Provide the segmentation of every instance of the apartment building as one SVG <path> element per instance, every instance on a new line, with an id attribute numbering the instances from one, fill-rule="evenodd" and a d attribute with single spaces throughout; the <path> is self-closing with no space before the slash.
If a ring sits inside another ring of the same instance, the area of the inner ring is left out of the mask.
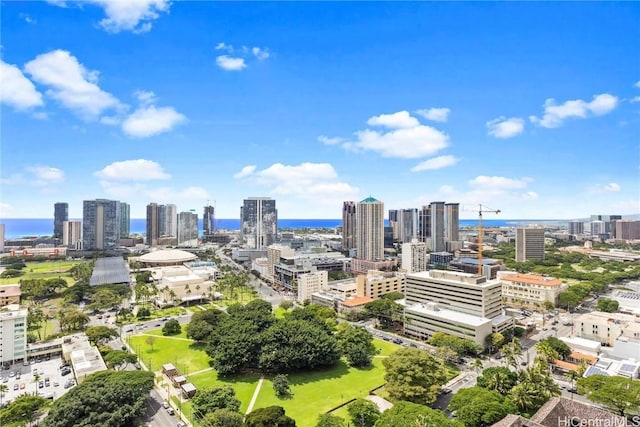
<path id="1" fill-rule="evenodd" d="M 307 300 L 311 301 L 312 294 L 319 291 L 327 289 L 328 281 L 328 271 L 316 271 L 298 275 L 297 287 L 297 302 L 303 303 Z"/>
<path id="2" fill-rule="evenodd" d="M 544 229 L 540 228 L 516 228 L 516 253 L 515 260 L 518 262 L 524 262 L 528 260 L 544 260 L 544 252 L 545 246 L 544 233 Z"/>
<path id="3" fill-rule="evenodd" d="M 21 293 L 20 284 L 14 284 L 12 285 L 4 285 L 0 286 L 0 308 L 8 305 L 19 304 L 20 300 Z"/>
<path id="4" fill-rule="evenodd" d="M 17 304 L 12 304 L 4 307 L 0 314 L 0 364 L 5 364 L 14 362 L 24 360 L 26 356 L 27 338 L 27 317 L 28 311 L 26 308 L 22 308 Z"/>
<path id="5" fill-rule="evenodd" d="M 291 257 L 295 255 L 295 250 L 290 247 L 281 245 L 270 245 L 267 249 L 267 256 L 268 264 L 267 273 L 269 279 L 273 280 L 274 276 L 274 266 L 280 263 L 281 257 Z"/>
<path id="6" fill-rule="evenodd" d="M 498 273 L 498 277 L 502 284 L 502 294 L 504 302 L 511 305 L 526 306 L 530 307 L 539 306 L 543 306 L 544 302 L 548 301 L 555 305 L 558 303 L 558 295 L 567 289 L 568 285 L 557 278 L 549 277 L 533 274 L 522 274 L 515 272 L 506 271 Z"/>
<path id="7" fill-rule="evenodd" d="M 397 272 L 384 272 L 377 270 L 369 270 L 366 275 L 358 275 L 356 279 L 358 296 L 366 296 L 373 299 L 377 299 L 386 294 L 392 292 L 400 292 L 404 294 L 406 278 L 406 274 Z"/>
<path id="8" fill-rule="evenodd" d="M 401 266 L 407 273 L 410 273 L 424 271 L 428 270 L 430 258 L 429 255 L 429 248 L 426 242 L 420 242 L 415 238 L 411 243 L 402 243 Z"/>

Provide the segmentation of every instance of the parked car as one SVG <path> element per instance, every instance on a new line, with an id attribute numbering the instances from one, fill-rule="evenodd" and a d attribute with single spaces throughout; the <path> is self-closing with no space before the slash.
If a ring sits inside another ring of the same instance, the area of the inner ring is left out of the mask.
<path id="1" fill-rule="evenodd" d="M 170 407 L 166 409 L 169 415 L 174 415 L 174 412 L 173 408 Z"/>
<path id="2" fill-rule="evenodd" d="M 162 404 L 165 409 L 168 409 L 170 406 L 168 402 L 164 401 L 163 404 Z"/>
<path id="3" fill-rule="evenodd" d="M 19 384 L 17 383 L 15 383 L 13 387 L 13 390 L 18 390 L 19 388 Z"/>

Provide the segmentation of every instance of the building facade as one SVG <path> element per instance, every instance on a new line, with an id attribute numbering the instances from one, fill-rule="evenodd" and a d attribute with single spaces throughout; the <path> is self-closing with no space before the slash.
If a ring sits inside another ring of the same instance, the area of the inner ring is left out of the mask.
<path id="1" fill-rule="evenodd" d="M 532 274 L 523 274 L 507 271 L 498 273 L 498 277 L 502 283 L 502 294 L 504 302 L 511 305 L 534 307 L 538 306 L 543 307 L 545 301 L 551 302 L 554 306 L 558 304 L 558 295 L 567 289 L 568 285 L 560 280 L 556 278 Z"/>
<path id="2" fill-rule="evenodd" d="M 424 242 L 420 242 L 416 239 L 409 243 L 402 243 L 401 264 L 401 268 L 410 273 L 428 270 L 430 258 L 428 245 Z"/>
<path id="3" fill-rule="evenodd" d="M 595 215 L 591 215 L 590 219 L 592 224 L 592 235 L 605 234 L 612 234 L 615 230 L 615 222 L 622 219 L 622 215 L 601 215 L 597 214 Z M 593 223 L 602 221 L 602 229 L 599 233 L 595 234 L 593 231 Z"/>
<path id="4" fill-rule="evenodd" d="M 120 217 L 120 238 L 128 238 L 130 234 L 130 205 L 124 202 L 120 202 L 120 209 L 121 212 Z"/>
<path id="5" fill-rule="evenodd" d="M 370 261 L 379 261 L 384 260 L 384 205 L 381 201 L 377 200 L 372 197 L 368 197 L 357 204 L 356 213 L 357 218 L 356 223 L 356 244 L 357 258 Z"/>
<path id="6" fill-rule="evenodd" d="M 434 252 L 442 252 L 446 250 L 445 241 L 445 202 L 431 202 L 430 207 L 431 233 L 431 250 Z"/>
<path id="7" fill-rule="evenodd" d="M 7 364 L 18 361 L 26 359 L 27 337 L 27 318 L 28 310 L 16 304 L 12 304 L 4 307 L 0 314 L 0 364 Z"/>
<path id="8" fill-rule="evenodd" d="M 64 246 L 78 250 L 82 249 L 82 221 L 65 221 L 63 224 L 63 231 L 62 242 Z"/>
<path id="9" fill-rule="evenodd" d="M 157 246 L 163 243 L 172 242 L 172 238 L 177 237 L 177 209 L 175 204 L 160 205 L 156 203 L 151 203 L 147 205 L 146 216 L 146 244 L 150 246 Z"/>
<path id="10" fill-rule="evenodd" d="M 545 254 L 545 239 L 544 241 L 545 231 L 541 228 L 516 228 L 516 262 L 524 262 L 528 260 L 544 260 Z"/>
<path id="11" fill-rule="evenodd" d="M 445 213 L 444 217 L 445 227 L 444 225 L 445 231 L 444 237 L 446 242 L 455 242 L 459 241 L 459 203 L 445 203 Z"/>
<path id="12" fill-rule="evenodd" d="M 405 288 L 406 274 L 397 272 L 393 273 L 374 270 L 369 270 L 366 275 L 358 275 L 356 279 L 357 289 L 357 295 L 369 297 L 373 299 L 378 299 L 384 295 L 393 292 L 397 292 L 404 293 Z"/>
<path id="13" fill-rule="evenodd" d="M 253 197 L 244 200 L 240 211 L 241 233 L 241 237 L 247 248 L 254 249 L 260 249 L 265 248 L 276 242 L 278 235 L 276 201 L 270 198 Z"/>
<path id="14" fill-rule="evenodd" d="M 68 220 L 68 203 L 64 202 L 59 202 L 54 204 L 54 227 L 53 238 L 61 240 L 63 237 L 63 222 Z"/>
<path id="15" fill-rule="evenodd" d="M 267 275 L 272 281 L 274 277 L 274 266 L 280 263 L 280 259 L 283 257 L 293 257 L 295 254 L 295 250 L 287 246 L 279 245 L 270 245 L 267 249 L 267 258 L 268 264 L 267 271 L 268 271 Z"/>
<path id="16" fill-rule="evenodd" d="M 356 248 L 356 204 L 352 201 L 343 201 L 342 218 L 342 242 L 343 250 L 347 251 Z"/>
<path id="17" fill-rule="evenodd" d="M 213 235 L 215 231 L 215 210 L 213 206 L 208 205 L 204 207 L 203 218 L 203 234 L 206 236 Z"/>
<path id="18" fill-rule="evenodd" d="M 401 209 L 398 213 L 397 229 L 398 231 L 396 239 L 401 243 L 409 243 L 418 236 L 418 230 L 419 214 L 418 209 L 413 208 L 411 209 Z"/>
<path id="19" fill-rule="evenodd" d="M 573 235 L 580 235 L 584 234 L 584 223 L 581 221 L 569 221 L 568 224 L 568 234 Z"/>
<path id="20" fill-rule="evenodd" d="M 297 301 L 303 304 L 306 300 L 311 301 L 312 293 L 318 292 L 327 288 L 328 280 L 328 271 L 316 271 L 299 275 L 297 281 Z"/>
<path id="21" fill-rule="evenodd" d="M 178 222 L 177 239 L 178 245 L 194 247 L 198 245 L 198 215 L 192 212 L 181 212 L 178 216 Z"/>
<path id="22" fill-rule="evenodd" d="M 107 250 L 114 249 L 119 245 L 120 233 L 120 201 L 102 199 L 86 200 L 83 203 L 83 219 L 82 228 L 83 250 Z"/>
<path id="23" fill-rule="evenodd" d="M 622 240 L 636 240 L 640 239 L 640 221 L 628 220 L 619 220 L 615 222 L 615 238 Z"/>
<path id="24" fill-rule="evenodd" d="M 426 243 L 431 247 L 430 243 L 431 235 L 431 211 L 429 205 L 423 205 L 419 212 L 418 233 L 418 241 Z"/>

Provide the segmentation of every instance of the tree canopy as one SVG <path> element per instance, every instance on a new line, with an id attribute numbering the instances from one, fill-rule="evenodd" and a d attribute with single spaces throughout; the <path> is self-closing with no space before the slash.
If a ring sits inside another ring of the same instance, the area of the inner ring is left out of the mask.
<path id="1" fill-rule="evenodd" d="M 510 413 L 516 413 L 516 408 L 513 402 L 508 398 L 495 391 L 476 386 L 459 390 L 452 398 L 448 407 L 451 412 L 455 411 L 457 419 L 463 422 L 466 427 L 480 427 L 490 425 L 500 420 Z"/>
<path id="2" fill-rule="evenodd" d="M 610 313 L 617 312 L 619 307 L 619 302 L 615 300 L 606 298 L 600 298 L 597 302 L 597 310 Z"/>
<path id="3" fill-rule="evenodd" d="M 592 401 L 608 408 L 623 416 L 634 414 L 640 414 L 640 381 L 618 376 L 611 376 L 593 375 L 586 378 L 581 378 L 577 380 L 578 391 Z"/>
<path id="4" fill-rule="evenodd" d="M 136 418 L 144 414 L 149 393 L 153 386 L 153 373 L 144 371 L 103 371 L 92 374 L 76 387 L 72 389 L 53 404 L 51 411 L 40 425 L 44 427 L 97 427 L 126 426 L 131 425 Z"/>
<path id="5" fill-rule="evenodd" d="M 382 362 L 386 370 L 385 379 L 387 383 L 386 388 L 390 396 L 396 400 L 402 400 L 422 404 L 432 403 L 436 398 L 441 386 L 446 382 L 445 371 L 441 363 L 428 353 L 414 348 L 403 348 L 392 354 Z"/>
<path id="6" fill-rule="evenodd" d="M 181 326 L 177 319 L 169 319 L 164 325 L 162 329 L 162 334 L 166 336 L 175 335 L 177 335 L 181 333 Z"/>
<path id="7" fill-rule="evenodd" d="M 115 329 L 100 325 L 101 326 L 91 326 L 86 329 L 85 332 L 89 341 L 90 342 L 99 345 L 104 343 L 120 335 L 118 333 Z"/>
<path id="8" fill-rule="evenodd" d="M 195 412 L 199 417 L 203 417 L 220 409 L 227 409 L 236 412 L 239 410 L 241 402 L 236 398 L 234 389 L 231 386 L 227 385 L 226 386 L 204 389 L 198 391 L 191 401 Z"/>
<path id="9" fill-rule="evenodd" d="M 380 416 L 380 412 L 376 404 L 369 400 L 359 398 L 348 405 L 347 410 L 354 425 L 364 427 L 373 427 Z"/>
<path id="10" fill-rule="evenodd" d="M 352 366 L 358 367 L 369 366 L 371 363 L 372 357 L 377 351 L 373 343 L 373 338 L 371 334 L 363 328 L 353 326 L 347 322 L 343 322 L 337 326 L 335 336 L 337 340 L 340 351 L 346 356 L 348 363 Z"/>
<path id="11" fill-rule="evenodd" d="M 294 420 L 286 415 L 284 408 L 277 406 L 271 406 L 263 408 L 256 409 L 245 416 L 245 427 L 295 427 L 296 425 Z"/>
<path id="12" fill-rule="evenodd" d="M 498 366 L 500 367 L 491 367 L 484 369 L 481 375 L 477 379 L 477 385 L 486 389 L 495 391 L 504 395 L 508 394 L 513 387 L 518 383 L 518 375 L 506 367 Z"/>
<path id="13" fill-rule="evenodd" d="M 374 427 L 422 426 L 445 427 L 464 427 L 460 421 L 448 419 L 445 414 L 441 411 L 433 409 L 427 406 L 405 401 L 395 402 L 393 407 L 383 412 Z"/>
<path id="14" fill-rule="evenodd" d="M 41 410 L 47 406 L 48 400 L 40 396 L 36 396 L 25 394 L 18 396 L 18 397 L 8 405 L 0 409 L 0 425 L 5 425 L 13 423 L 25 423 L 32 421 L 38 414 Z"/>

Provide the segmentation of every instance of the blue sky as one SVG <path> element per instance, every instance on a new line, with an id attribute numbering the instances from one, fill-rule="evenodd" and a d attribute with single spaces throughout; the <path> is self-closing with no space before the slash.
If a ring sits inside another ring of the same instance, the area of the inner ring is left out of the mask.
<path id="1" fill-rule="evenodd" d="M 478 203 L 501 210 L 503 218 L 571 219 L 599 214 L 638 214 L 640 206 L 640 3 L 448 2 L 437 3 L 291 2 L 166 2 L 162 0 L 118 1 L 95 0 L 79 2 L 1 2 L 1 218 L 44 218 L 53 216 L 53 203 L 67 200 L 72 218 L 82 217 L 82 199 L 111 198 L 131 203 L 131 217 L 142 218 L 149 202 L 175 203 L 180 211 L 215 204 L 218 218 L 237 218 L 243 198 L 260 195 L 276 198 L 280 218 L 340 218 L 342 202 L 373 196 L 385 203 L 385 209 L 414 208 L 438 200 L 462 203 L 462 218 L 475 218 Z"/>

